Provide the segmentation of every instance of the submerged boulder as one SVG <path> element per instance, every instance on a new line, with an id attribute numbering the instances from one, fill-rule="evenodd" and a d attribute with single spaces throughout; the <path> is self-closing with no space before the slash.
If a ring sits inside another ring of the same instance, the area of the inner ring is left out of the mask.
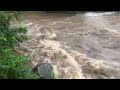
<path id="1" fill-rule="evenodd" d="M 41 79 L 53 79 L 54 78 L 53 74 L 54 74 L 53 70 L 53 66 L 49 63 L 44 63 L 40 65 L 39 64 L 32 70 L 35 72 L 37 72 Z"/>

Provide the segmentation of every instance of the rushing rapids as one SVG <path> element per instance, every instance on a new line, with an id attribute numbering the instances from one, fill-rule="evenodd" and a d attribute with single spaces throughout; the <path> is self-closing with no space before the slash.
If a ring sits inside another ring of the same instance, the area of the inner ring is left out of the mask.
<path id="1" fill-rule="evenodd" d="M 30 63 L 32 68 L 33 68 L 39 63 L 44 63 L 48 62 L 52 64 L 55 70 L 56 75 L 61 79 L 101 79 L 116 78 L 120 78 L 120 58 L 119 60 L 120 52 L 120 29 L 119 31 L 120 23 L 119 25 L 120 20 L 120 16 L 115 16 L 113 11 L 108 13 L 93 13 L 77 14 L 73 15 L 55 14 L 25 14 L 23 23 L 28 29 L 28 40 L 20 44 L 18 48 L 16 48 L 16 51 L 24 54 L 31 57 L 31 61 Z"/>

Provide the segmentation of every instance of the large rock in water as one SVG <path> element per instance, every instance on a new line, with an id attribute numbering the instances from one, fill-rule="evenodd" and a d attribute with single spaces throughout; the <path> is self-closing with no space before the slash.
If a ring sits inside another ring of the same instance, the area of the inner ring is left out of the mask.
<path id="1" fill-rule="evenodd" d="M 53 72 L 53 68 L 51 64 L 49 63 L 44 63 L 40 65 L 39 64 L 32 70 L 36 72 L 39 74 L 40 78 L 47 79 L 52 79 L 53 78 L 52 74 Z"/>

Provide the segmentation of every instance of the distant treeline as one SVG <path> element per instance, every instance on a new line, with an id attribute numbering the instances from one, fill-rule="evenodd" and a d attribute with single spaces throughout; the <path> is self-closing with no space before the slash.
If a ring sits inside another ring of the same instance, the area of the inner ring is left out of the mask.
<path id="1" fill-rule="evenodd" d="M 42 13 L 55 14 L 53 13 L 59 14 L 57 13 L 62 14 L 69 14 L 69 15 L 73 14 L 82 13 L 86 13 L 88 11 L 23 11 L 23 13 L 25 13 L 29 14 L 27 13 L 32 14 L 38 14 Z"/>
<path id="2" fill-rule="evenodd" d="M 46 11 L 44 12 L 51 13 L 84 13 L 86 11 Z"/>

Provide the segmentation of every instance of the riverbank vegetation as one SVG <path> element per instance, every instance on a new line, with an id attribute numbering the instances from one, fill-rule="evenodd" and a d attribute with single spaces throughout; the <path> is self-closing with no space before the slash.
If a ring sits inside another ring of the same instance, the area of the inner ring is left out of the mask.
<path id="1" fill-rule="evenodd" d="M 14 28 L 10 27 L 10 23 L 15 21 L 17 21 L 15 20 L 20 21 L 20 17 L 19 17 L 21 13 L 22 12 L 16 12 L 0 11 L 0 79 L 33 79 L 37 78 L 37 75 L 33 73 L 29 66 L 28 67 L 27 63 L 30 59 L 27 57 L 23 55 L 18 55 L 20 54 L 15 53 L 14 48 L 15 47 L 19 44 L 18 43 L 26 39 L 26 37 L 27 29 L 24 27 L 19 27 L 15 28 L 14 26 Z"/>

